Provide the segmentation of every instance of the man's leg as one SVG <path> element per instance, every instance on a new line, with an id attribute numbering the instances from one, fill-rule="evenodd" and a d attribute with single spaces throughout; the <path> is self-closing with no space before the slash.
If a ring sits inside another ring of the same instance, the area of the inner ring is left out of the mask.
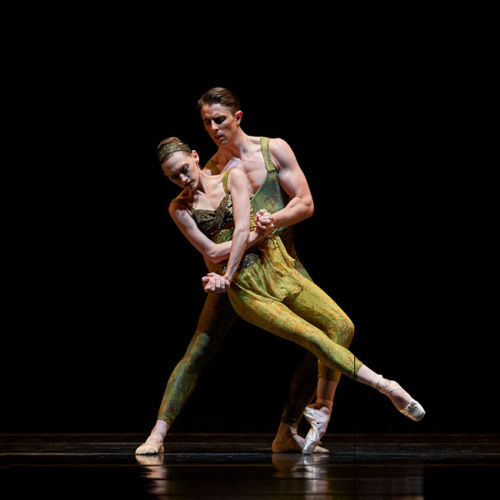
<path id="1" fill-rule="evenodd" d="M 185 354 L 173 371 L 168 380 L 158 415 L 156 424 L 146 442 L 136 450 L 136 454 L 151 454 L 162 453 L 164 437 L 193 393 L 204 369 L 211 360 L 222 343 L 227 333 L 236 320 L 237 316 L 230 303 L 227 294 L 220 294 L 208 293 L 199 319 L 196 331 L 190 342 Z"/>
<path id="2" fill-rule="evenodd" d="M 272 445 L 273 452 L 301 452 L 304 443 L 304 439 L 297 435 L 297 427 L 305 407 L 310 403 L 316 394 L 317 382 L 317 372 L 318 360 L 312 353 L 306 351 L 299 365 L 294 372 L 289 386 L 287 399 L 278 430 Z"/>

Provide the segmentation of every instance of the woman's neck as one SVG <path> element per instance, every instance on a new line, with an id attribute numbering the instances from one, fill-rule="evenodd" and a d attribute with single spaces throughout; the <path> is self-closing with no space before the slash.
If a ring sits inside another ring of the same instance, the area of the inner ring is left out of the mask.
<path id="1" fill-rule="evenodd" d="M 190 192 L 193 208 L 198 209 L 202 209 L 215 210 L 225 195 L 225 191 L 222 185 L 222 175 L 208 175 L 201 171 L 199 182 L 197 188 L 193 191 Z"/>
<path id="2" fill-rule="evenodd" d="M 209 175 L 202 171 L 201 169 L 198 185 L 194 192 L 202 193 L 206 195 L 210 195 L 210 193 L 213 188 L 220 180 L 220 175 Z"/>

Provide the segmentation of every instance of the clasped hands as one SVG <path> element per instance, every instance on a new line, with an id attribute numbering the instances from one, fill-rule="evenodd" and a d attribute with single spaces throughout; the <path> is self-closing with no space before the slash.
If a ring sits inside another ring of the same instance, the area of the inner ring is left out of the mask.
<path id="1" fill-rule="evenodd" d="M 226 293 L 230 286 L 230 281 L 223 276 L 213 272 L 211 272 L 202 278 L 202 285 L 206 293 Z M 274 230 L 274 220 L 268 210 L 262 209 L 255 214 L 255 224 L 256 222 L 255 233 L 259 239 L 269 236 Z"/>

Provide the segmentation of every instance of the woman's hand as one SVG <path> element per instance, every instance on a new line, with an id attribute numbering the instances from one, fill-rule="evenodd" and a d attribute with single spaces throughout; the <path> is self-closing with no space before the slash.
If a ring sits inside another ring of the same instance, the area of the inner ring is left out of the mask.
<path id="1" fill-rule="evenodd" d="M 256 226 L 255 230 L 259 236 L 263 237 L 267 237 L 273 232 L 275 228 L 274 224 L 274 220 L 271 214 L 265 209 L 261 209 L 255 214 L 255 218 Z"/>
<path id="2" fill-rule="evenodd" d="M 230 282 L 225 277 L 220 275 L 216 273 L 211 272 L 202 278 L 202 285 L 206 293 L 226 293 L 230 286 Z"/>

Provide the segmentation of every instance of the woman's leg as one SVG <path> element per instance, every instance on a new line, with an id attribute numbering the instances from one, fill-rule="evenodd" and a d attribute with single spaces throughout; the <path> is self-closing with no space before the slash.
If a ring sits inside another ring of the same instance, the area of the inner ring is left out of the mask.
<path id="1" fill-rule="evenodd" d="M 331 340 L 326 333 L 296 314 L 285 304 L 277 301 L 269 302 L 261 301 L 247 295 L 243 301 L 233 300 L 233 306 L 237 313 L 245 320 L 274 334 L 296 343 L 307 349 L 326 366 L 336 369 L 352 378 L 355 378 L 356 370 L 361 366 L 361 362 L 354 357 L 347 349 Z M 281 439 L 277 438 L 273 444 L 273 451 L 282 451 L 283 446 L 289 446 L 291 440 L 296 441 L 300 438 L 294 432 L 288 438 L 283 430 Z M 303 451 L 306 442 L 301 439 L 296 443 Z M 318 444 L 319 438 L 310 450 L 311 454 Z M 333 398 L 333 392 L 329 390 L 328 397 Z M 314 305 L 311 310 L 315 310 Z"/>
<path id="2" fill-rule="evenodd" d="M 349 350 L 332 340 L 329 335 L 301 317 L 288 307 L 288 298 L 286 304 L 276 301 L 265 301 L 246 295 L 245 297 L 233 298 L 232 303 L 235 310 L 243 319 L 265 330 L 298 344 L 312 352 L 323 364 L 331 368 L 336 368 L 342 373 L 355 380 L 356 374 L 362 364 Z"/>
<path id="3" fill-rule="evenodd" d="M 425 415 L 425 411 L 417 401 L 413 400 L 411 396 L 395 381 L 386 379 L 381 375 L 376 373 L 364 365 L 358 372 L 357 380 L 376 389 L 383 394 L 387 396 L 400 412 L 404 415 L 415 421 L 420 421 Z"/>
<path id="4" fill-rule="evenodd" d="M 312 283 L 304 287 L 303 292 L 288 297 L 283 303 L 262 301 L 249 296 L 239 297 L 243 300 L 232 300 L 233 307 L 242 318 L 270 332 L 301 345 L 310 351 L 326 366 L 337 369 L 342 373 L 355 380 L 361 370 L 362 374 L 360 381 L 375 388 L 388 395 L 398 391 L 400 387 L 395 382 L 389 387 L 386 381 L 375 376 L 375 372 L 367 368 L 362 370 L 363 364 L 348 349 L 337 343 L 339 341 L 348 345 L 353 336 L 353 328 L 345 325 L 352 325 L 346 316 L 332 310 L 338 307 L 320 288 Z M 420 419 L 425 413 L 418 403 L 410 398 L 416 414 L 409 413 L 410 405 L 400 411 L 411 418 Z M 316 428 L 316 436 L 306 436 L 305 454 L 312 452 L 319 441 L 318 433 Z M 327 383 L 325 389 L 330 398 L 334 394 L 336 387 L 328 387 Z M 329 414 L 325 411 L 324 418 L 328 424 Z M 306 449 L 309 440 L 310 446 Z M 344 325 L 343 329 L 338 326 Z"/>
<path id="5" fill-rule="evenodd" d="M 350 345 L 354 332 L 354 327 L 349 319 L 327 294 L 313 283 L 305 282 L 303 292 L 294 297 L 290 297 L 286 302 L 293 310 L 325 332 L 333 341 L 341 343 L 345 348 Z M 319 376 L 316 402 L 305 410 L 305 415 L 312 428 L 304 446 L 304 453 L 310 452 L 325 433 L 330 418 L 337 381 L 323 379 Z M 389 397 L 398 410 L 406 416 L 418 422 L 426 414 L 420 404 L 412 399 L 410 395 L 399 386 L 396 382 L 387 380 L 364 365 L 357 371 L 356 380 L 360 382 L 375 388 Z"/>

